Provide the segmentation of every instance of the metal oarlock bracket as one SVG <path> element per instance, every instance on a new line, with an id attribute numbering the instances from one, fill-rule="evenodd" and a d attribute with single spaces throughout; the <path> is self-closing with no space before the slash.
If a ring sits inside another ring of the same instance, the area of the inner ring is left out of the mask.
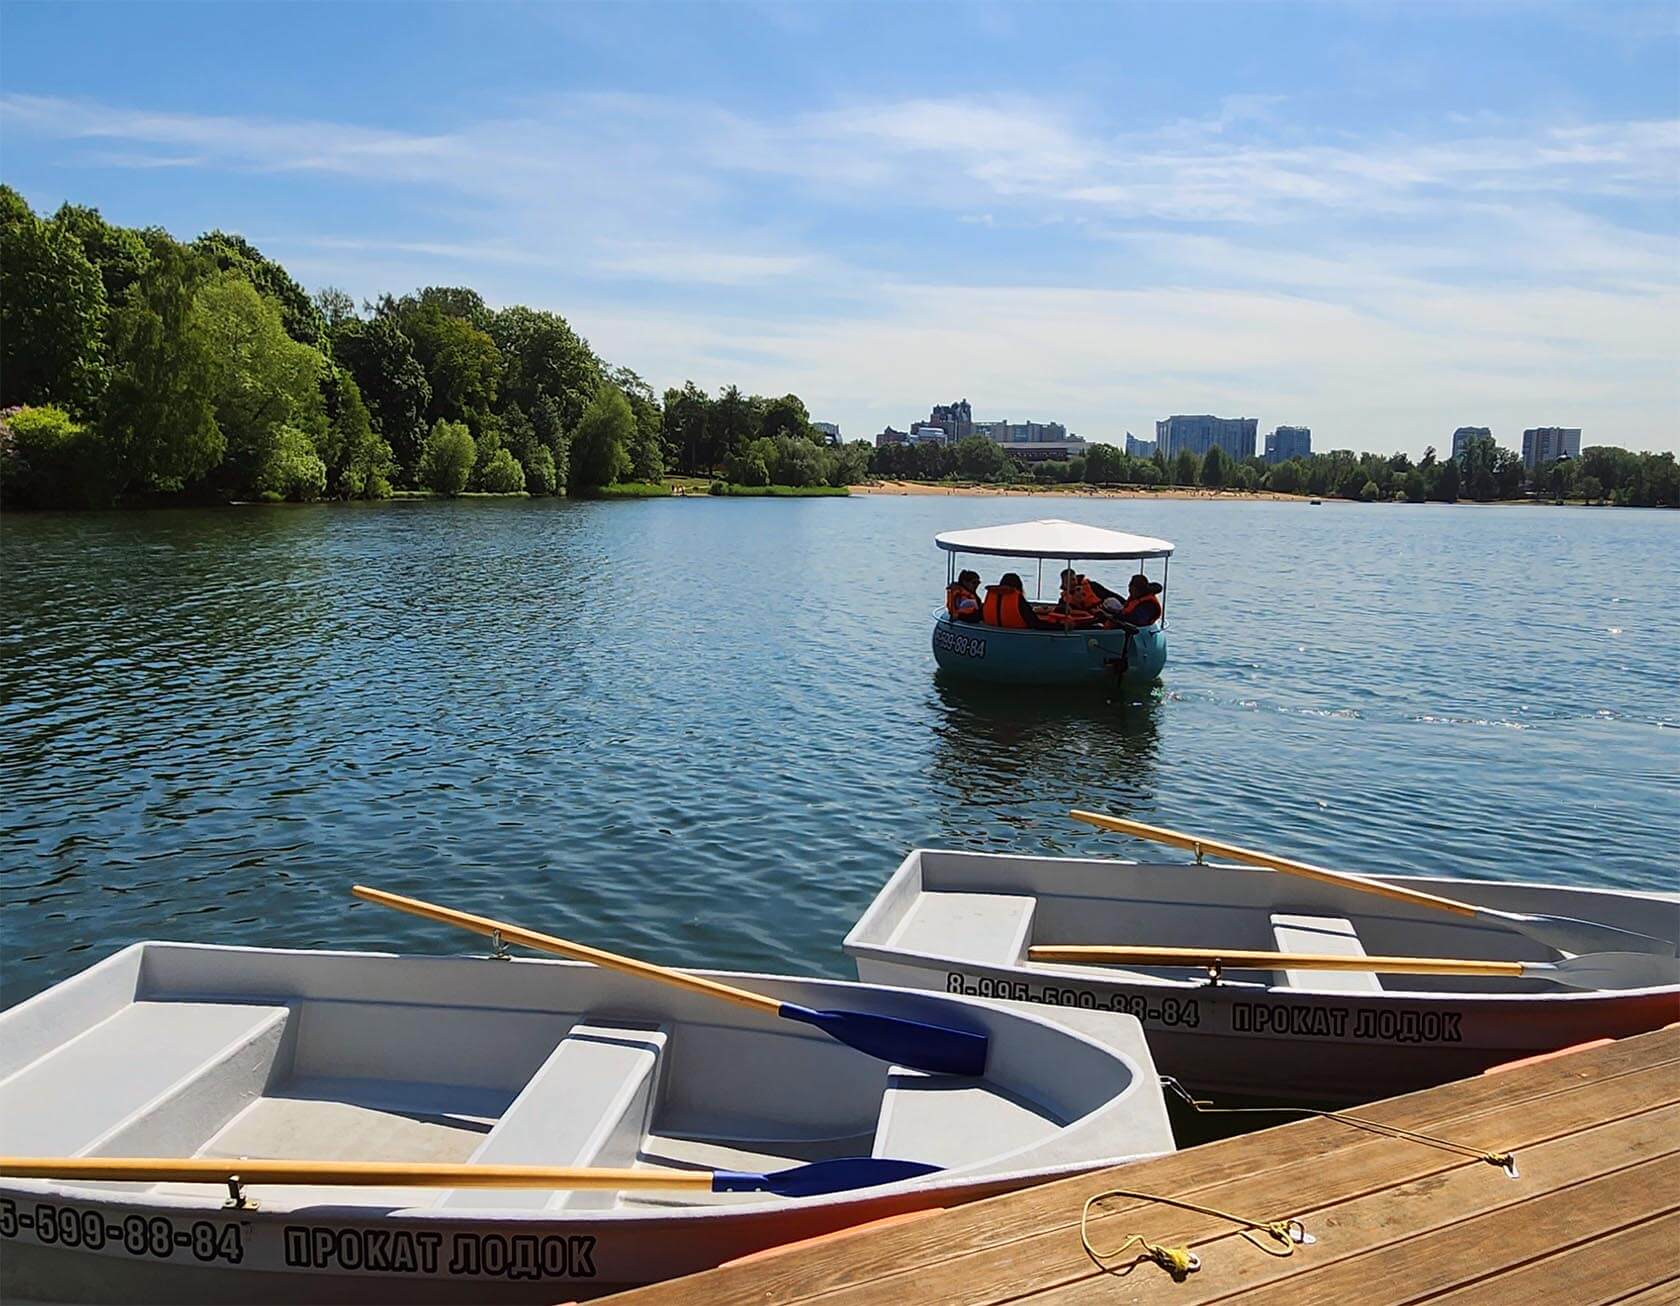
<path id="1" fill-rule="evenodd" d="M 504 960 L 511 960 L 511 955 L 503 938 L 502 933 L 498 928 L 491 931 L 491 950 L 490 955 L 491 959 Z"/>
<path id="2" fill-rule="evenodd" d="M 241 1178 L 237 1175 L 230 1175 L 227 1182 L 229 1197 L 223 1204 L 224 1209 L 247 1210 L 255 1210 L 258 1206 L 257 1202 L 247 1197 Z"/>
<path id="3" fill-rule="evenodd" d="M 1217 986 L 1223 973 L 1223 961 L 1216 958 L 1206 965 L 1207 977 L 1207 983 L 1209 987 Z"/>
<path id="4" fill-rule="evenodd" d="M 1204 850 L 1200 841 L 1193 841 L 1193 848 L 1195 863 L 1199 865 L 1205 864 L 1204 857 Z"/>

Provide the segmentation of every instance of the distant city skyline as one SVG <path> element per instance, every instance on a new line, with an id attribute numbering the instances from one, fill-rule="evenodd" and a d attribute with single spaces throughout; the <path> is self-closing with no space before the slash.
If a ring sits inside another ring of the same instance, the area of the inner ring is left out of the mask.
<path id="1" fill-rule="evenodd" d="M 82 202 L 124 225 L 241 232 L 313 290 L 333 284 L 360 300 L 428 285 L 471 285 L 495 306 L 518 302 L 563 313 L 604 357 L 653 383 L 796 395 L 844 431 L 868 435 L 924 411 L 928 393 L 985 395 L 985 414 L 1051 422 L 1116 447 L 1170 413 L 1234 413 L 1312 425 L 1314 448 L 1446 454 L 1453 428 L 1473 421 L 1516 450 L 1524 430 L 1564 421 L 1591 443 L 1674 450 L 1680 443 L 1680 128 L 1674 99 L 1680 46 L 1671 4 L 1503 5 L 792 4 L 341 5 L 7 4 L 0 53 L 0 175 L 39 211 Z"/>

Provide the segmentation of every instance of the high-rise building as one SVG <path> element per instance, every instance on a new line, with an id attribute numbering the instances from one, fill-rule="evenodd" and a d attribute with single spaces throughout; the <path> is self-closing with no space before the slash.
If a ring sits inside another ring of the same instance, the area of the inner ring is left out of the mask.
<path id="1" fill-rule="evenodd" d="M 1138 439 L 1128 431 L 1125 437 L 1125 451 L 1127 455 L 1136 458 L 1153 458 L 1158 446 L 1156 441 Z"/>
<path id="2" fill-rule="evenodd" d="M 973 422 L 971 426 L 972 433 L 1003 443 L 1019 444 L 1024 443 L 1067 443 L 1070 438 L 1064 425 L 1056 422 L 1045 423 L 1033 422 L 1014 423 L 1005 419 Z"/>
<path id="3" fill-rule="evenodd" d="M 1184 449 L 1201 456 L 1217 445 L 1238 462 L 1255 455 L 1258 422 L 1257 418 L 1223 418 L 1205 415 L 1175 415 L 1157 423 L 1157 443 L 1167 458 L 1173 459 Z"/>
<path id="4" fill-rule="evenodd" d="M 1453 432 L 1451 458 L 1459 461 L 1472 440 L 1483 438 L 1492 439 L 1490 427 L 1459 427 Z"/>
<path id="5" fill-rule="evenodd" d="M 825 444 L 834 445 L 841 443 L 841 433 L 838 424 L 821 421 L 812 421 L 811 426 L 812 430 L 822 436 Z"/>
<path id="6" fill-rule="evenodd" d="M 1575 459 L 1581 455 L 1581 428 L 1543 427 L 1527 429 L 1523 434 L 1522 460 L 1525 467 L 1531 470 L 1564 457 Z"/>
<path id="7" fill-rule="evenodd" d="M 875 443 L 877 448 L 893 445 L 903 445 L 909 443 L 909 433 L 897 430 L 889 425 L 879 434 L 875 438 Z"/>
<path id="8" fill-rule="evenodd" d="M 1300 457 L 1309 457 L 1311 453 L 1311 428 L 1281 425 L 1266 435 L 1264 459 L 1267 463 L 1277 463 Z"/>
<path id="9" fill-rule="evenodd" d="M 971 404 L 965 398 L 953 404 L 933 406 L 927 425 L 941 427 L 953 442 L 959 441 L 974 434 L 974 427 Z"/>
<path id="10" fill-rule="evenodd" d="M 918 423 L 913 425 L 909 434 L 909 443 L 916 445 L 929 443 L 943 445 L 955 443 L 955 439 L 944 426 L 931 423 Z"/>

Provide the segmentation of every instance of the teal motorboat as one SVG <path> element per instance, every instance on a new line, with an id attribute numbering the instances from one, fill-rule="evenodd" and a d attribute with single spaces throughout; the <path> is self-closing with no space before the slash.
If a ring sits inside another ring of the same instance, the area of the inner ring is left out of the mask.
<path id="1" fill-rule="evenodd" d="M 1017 629 L 957 620 L 946 610 L 939 611 L 931 638 L 934 657 L 941 671 L 966 678 L 1005 683 L 1050 685 L 1091 684 L 1142 686 L 1158 680 L 1166 662 L 1165 599 L 1162 594 L 1160 619 L 1140 627 L 1111 618 L 1079 623 L 1060 618 L 1048 629 Z M 958 555 L 966 554 L 1034 560 L 1037 588 L 1034 609 L 1046 621 L 1054 619 L 1062 569 L 1081 561 L 1136 561 L 1140 575 L 1147 560 L 1161 559 L 1161 590 L 1174 546 L 1169 541 L 1054 519 L 937 534 L 935 543 L 948 554 L 948 587 L 959 575 Z M 1052 598 L 1045 597 L 1045 563 L 1049 561 Z"/>

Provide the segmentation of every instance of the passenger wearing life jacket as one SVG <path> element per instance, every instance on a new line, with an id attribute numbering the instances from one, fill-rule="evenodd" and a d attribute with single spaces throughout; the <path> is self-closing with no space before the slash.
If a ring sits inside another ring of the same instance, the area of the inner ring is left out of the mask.
<path id="1" fill-rule="evenodd" d="M 958 576 L 956 582 L 948 586 L 946 598 L 947 613 L 953 621 L 968 622 L 979 622 L 981 618 L 981 603 L 978 593 L 980 578 L 977 572 L 965 569 Z"/>
<path id="2" fill-rule="evenodd" d="M 1046 625 L 1025 598 L 1023 582 L 1017 573 L 1006 573 L 997 585 L 989 586 L 982 605 L 982 619 L 985 624 L 1014 629 L 1041 629 Z"/>
<path id="3" fill-rule="evenodd" d="M 1116 615 L 1120 621 L 1138 627 L 1150 626 L 1161 620 L 1163 608 L 1158 596 L 1164 588 L 1160 583 L 1152 582 L 1140 572 L 1130 579 L 1128 596 Z M 1111 606 L 1105 604 L 1105 610 L 1112 610 Z"/>
<path id="4" fill-rule="evenodd" d="M 1120 598 L 1114 592 L 1078 573 L 1070 567 L 1061 572 L 1061 598 L 1057 609 L 1069 613 L 1095 613 L 1107 598 Z"/>

